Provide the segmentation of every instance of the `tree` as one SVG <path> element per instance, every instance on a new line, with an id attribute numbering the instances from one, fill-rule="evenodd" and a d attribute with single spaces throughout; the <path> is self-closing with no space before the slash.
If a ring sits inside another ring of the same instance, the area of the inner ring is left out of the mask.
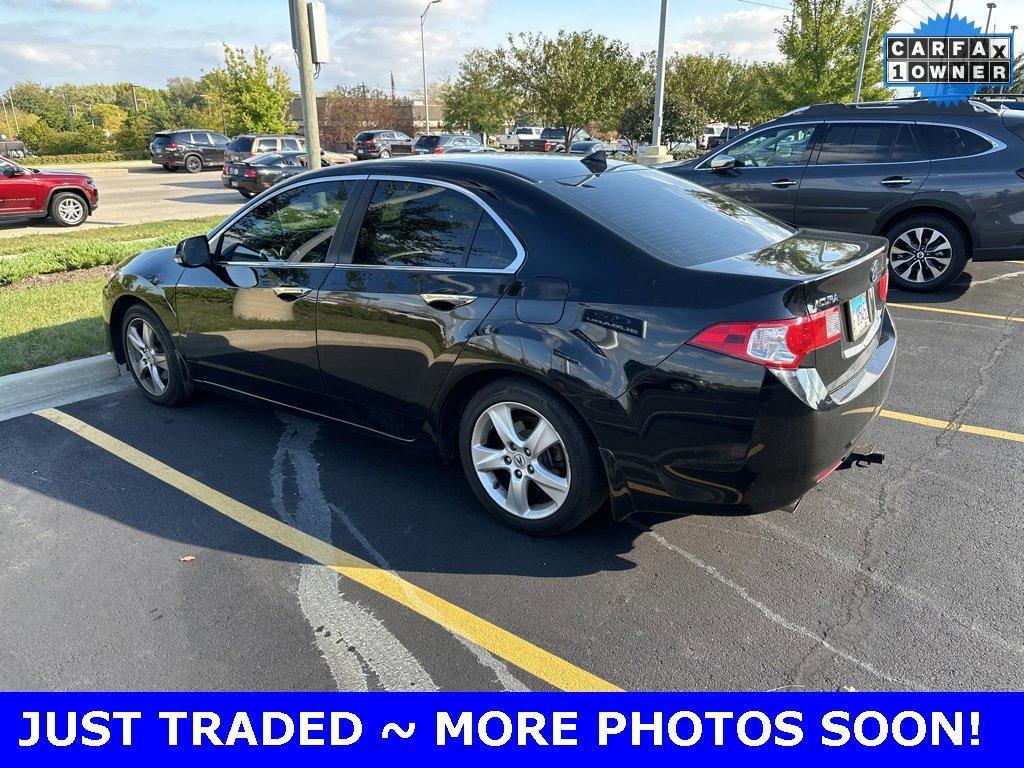
<path id="1" fill-rule="evenodd" d="M 89 122 L 109 134 L 116 134 L 122 127 L 127 114 L 124 110 L 115 104 L 107 103 L 97 103 L 89 107 L 86 118 Z"/>
<path id="2" fill-rule="evenodd" d="M 508 36 L 507 47 L 496 49 L 495 56 L 501 71 L 500 83 L 522 109 L 565 131 L 567 142 L 580 129 L 593 123 L 607 126 L 614 125 L 636 94 L 635 86 L 643 80 L 643 62 L 631 54 L 625 43 L 588 31 L 567 33 L 563 30 L 554 38 L 536 34 L 521 33 L 518 37 Z"/>
<path id="3" fill-rule="evenodd" d="M 791 13 L 785 17 L 779 36 L 778 46 L 785 59 L 785 65 L 774 70 L 773 82 L 776 96 L 776 106 L 779 111 L 807 104 L 830 102 L 847 102 L 853 100 L 859 62 L 867 0 L 848 4 L 843 0 L 794 0 Z M 890 92 L 880 84 L 883 79 L 881 56 L 883 34 L 893 26 L 901 0 L 875 0 L 861 100 L 879 100 L 889 98 Z"/>
<path id="4" fill-rule="evenodd" d="M 450 126 L 482 133 L 499 133 L 514 117 L 513 98 L 502 77 L 502 63 L 496 53 L 479 47 L 466 53 L 459 67 L 459 72 L 454 82 L 443 88 L 445 122 Z"/>
<path id="5" fill-rule="evenodd" d="M 227 114 L 227 128 L 230 133 L 264 132 L 281 133 L 291 130 L 293 126 L 288 117 L 288 108 L 294 95 L 285 72 L 278 66 L 270 64 L 270 58 L 262 48 L 253 47 L 251 62 L 243 49 L 224 45 L 225 61 L 223 69 L 210 74 L 215 87 L 223 96 Z"/>
<path id="6" fill-rule="evenodd" d="M 663 104 L 662 129 L 662 142 L 669 145 L 676 142 L 692 140 L 702 133 L 709 119 L 709 114 L 703 106 L 674 94 L 667 94 Z M 619 133 L 633 141 L 651 142 L 653 131 L 654 101 L 653 95 L 646 99 L 635 102 L 625 110 L 619 120 L 618 129 Z"/>
<path id="7" fill-rule="evenodd" d="M 387 128 L 411 134 L 413 130 L 411 112 L 406 105 L 392 98 L 382 90 L 361 84 L 353 87 L 336 87 L 324 95 L 319 115 L 321 126 L 321 137 L 325 142 L 338 146 L 342 145 L 353 146 L 356 135 L 362 131 L 377 128 Z"/>

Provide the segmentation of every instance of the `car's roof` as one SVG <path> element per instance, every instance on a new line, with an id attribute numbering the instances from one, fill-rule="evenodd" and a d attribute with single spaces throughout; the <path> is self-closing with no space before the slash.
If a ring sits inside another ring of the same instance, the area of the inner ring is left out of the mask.
<path id="1" fill-rule="evenodd" d="M 997 111 L 987 104 L 974 100 L 967 100 L 950 105 L 937 103 L 921 98 L 909 98 L 885 101 L 853 103 L 849 104 L 837 103 L 814 104 L 796 108 L 780 116 L 780 120 L 796 120 L 812 117 L 880 117 L 885 118 L 915 116 L 963 116 L 984 117 L 996 115 Z"/>
<path id="2" fill-rule="evenodd" d="M 519 152 L 513 153 L 488 152 L 484 153 L 462 153 L 425 156 L 404 156 L 387 160 L 375 160 L 334 167 L 336 173 L 348 168 L 350 172 L 371 173 L 391 173 L 399 170 L 409 172 L 417 170 L 424 164 L 434 167 L 442 166 L 447 175 L 457 172 L 457 168 L 443 166 L 470 166 L 503 172 L 536 182 L 582 176 L 590 172 L 581 162 L 580 156 L 569 156 L 561 154 Z M 609 159 L 608 168 L 632 164 Z"/>

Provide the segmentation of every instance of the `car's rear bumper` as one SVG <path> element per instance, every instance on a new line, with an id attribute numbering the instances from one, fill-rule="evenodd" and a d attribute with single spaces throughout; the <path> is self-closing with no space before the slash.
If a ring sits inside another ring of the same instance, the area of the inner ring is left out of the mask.
<path id="1" fill-rule="evenodd" d="M 256 194 L 266 187 L 259 186 L 256 179 L 233 176 L 228 176 L 221 173 L 222 185 L 226 188 L 235 189 Z"/>
<path id="2" fill-rule="evenodd" d="M 673 512 L 754 513 L 784 508 L 794 504 L 855 448 L 855 444 L 882 407 L 893 376 L 897 334 L 887 311 L 883 317 L 878 343 L 861 370 L 837 391 L 822 395 L 812 404 L 798 386 L 759 366 L 685 346 L 672 355 L 632 390 L 613 403 L 589 404 L 585 411 L 599 442 L 614 497 L 613 511 L 618 518 L 635 511 Z"/>

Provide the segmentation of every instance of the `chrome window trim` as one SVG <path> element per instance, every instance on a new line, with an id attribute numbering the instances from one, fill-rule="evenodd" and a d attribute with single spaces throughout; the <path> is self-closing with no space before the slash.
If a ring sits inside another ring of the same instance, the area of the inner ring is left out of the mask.
<path id="1" fill-rule="evenodd" d="M 501 269 L 462 267 L 447 267 L 441 266 L 429 267 L 410 265 L 357 264 L 344 262 L 336 263 L 330 266 L 338 268 L 452 273 L 497 274 L 515 274 L 524 262 L 526 255 L 525 248 L 509 227 L 486 202 L 473 192 L 455 183 L 429 178 L 382 174 L 371 174 L 366 179 L 370 181 L 395 181 L 444 187 L 465 195 L 482 208 L 509 239 L 516 251 L 516 258 L 508 265 Z"/>
<path id="2" fill-rule="evenodd" d="M 842 123 L 858 123 L 875 122 L 891 124 L 929 125 L 955 128 L 973 133 L 993 145 L 990 149 L 977 154 L 936 159 L 934 162 L 982 157 L 1006 149 L 1007 145 L 998 139 L 972 127 L 956 123 L 923 120 L 901 119 L 867 120 L 863 118 L 845 118 L 812 120 L 805 121 L 795 120 L 791 125 L 800 125 Z M 708 165 L 712 159 L 743 140 L 766 130 L 782 127 L 789 124 L 770 126 L 746 133 L 736 139 L 736 141 L 724 146 L 694 167 L 694 170 L 712 170 Z M 809 162 L 805 167 L 874 166 L 893 165 L 901 165 L 915 163 L 931 163 L 932 158 L 914 161 L 894 161 L 870 163 L 834 163 L 822 164 Z"/>

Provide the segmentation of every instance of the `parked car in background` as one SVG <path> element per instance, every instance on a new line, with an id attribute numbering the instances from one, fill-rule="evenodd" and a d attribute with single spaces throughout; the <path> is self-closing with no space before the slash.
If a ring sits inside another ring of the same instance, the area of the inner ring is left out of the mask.
<path id="1" fill-rule="evenodd" d="M 0 138 L 0 156 L 16 160 L 26 157 L 30 154 L 28 149 L 22 140 L 4 138 Z"/>
<path id="2" fill-rule="evenodd" d="M 660 166 L 663 171 L 721 192 L 795 226 L 885 236 L 890 242 L 890 272 L 898 287 L 918 292 L 943 288 L 960 275 L 969 259 L 986 260 L 1021 258 L 1024 241 L 1024 111 L 996 110 L 976 100 L 953 107 L 934 105 L 920 98 L 886 102 L 818 105 L 801 108 L 765 124 L 699 158 Z"/>
<path id="3" fill-rule="evenodd" d="M 197 173 L 205 168 L 222 165 L 225 159 L 225 150 L 230 140 L 222 134 L 202 129 L 178 129 L 156 132 L 148 146 L 152 162 L 161 165 L 166 171 L 175 171 L 183 167 L 188 173 Z"/>
<path id="4" fill-rule="evenodd" d="M 104 315 L 115 360 L 126 365 L 144 397 L 161 406 L 182 403 L 196 386 L 294 408 L 399 444 L 427 447 L 461 461 L 467 481 L 483 506 L 498 519 L 531 534 L 557 534 L 576 526 L 607 502 L 616 520 L 641 511 L 744 513 L 790 508 L 840 464 L 886 401 L 897 342 L 886 304 L 885 241 L 879 237 L 797 231 L 727 198 L 649 168 L 610 159 L 601 169 L 576 157 L 483 153 L 354 164 L 307 173 L 261 195 L 206 234 L 142 253 L 120 265 L 104 290 Z"/>
<path id="5" fill-rule="evenodd" d="M 392 144 L 397 143 L 408 144 L 413 141 L 408 135 L 400 131 L 381 129 L 377 129 L 362 132 L 356 136 L 354 150 L 358 160 L 373 159 L 386 159 L 392 156 Z M 398 154 L 409 154 L 403 151 Z"/>
<path id="6" fill-rule="evenodd" d="M 99 194 L 93 178 L 85 174 L 71 171 L 29 168 L 4 157 L 0 157 L 0 221 L 15 219 L 48 217 L 58 226 L 71 227 L 82 225 L 99 204 Z"/>
<path id="7" fill-rule="evenodd" d="M 705 136 L 705 149 L 711 149 L 720 146 L 738 137 L 747 131 L 746 129 L 734 126 L 725 126 L 718 135 Z"/>
<path id="8" fill-rule="evenodd" d="M 248 199 L 283 180 L 307 171 L 307 163 L 305 151 L 290 151 L 260 155 L 247 160 L 225 163 L 222 170 L 222 183 L 224 187 L 237 189 L 242 196 Z M 323 159 L 320 167 L 326 167 L 332 164 Z"/>
<path id="9" fill-rule="evenodd" d="M 305 149 L 305 142 L 303 138 L 295 135 L 275 134 L 244 134 L 234 137 L 227 146 L 223 158 L 225 162 L 234 162 L 247 159 L 258 155 L 286 151 L 297 151 Z"/>
<path id="10" fill-rule="evenodd" d="M 412 146 L 412 153 L 417 155 L 428 154 L 461 153 L 496 152 L 494 148 L 484 145 L 474 137 L 462 134 L 421 134 Z"/>
<path id="11" fill-rule="evenodd" d="M 704 134 L 697 137 L 697 147 L 703 149 L 707 149 L 711 139 L 718 136 L 727 127 L 725 123 L 711 123 L 706 126 Z"/>
<path id="12" fill-rule="evenodd" d="M 520 139 L 518 150 L 522 151 L 543 152 L 565 152 L 565 130 L 561 128 L 544 128 L 538 138 Z M 573 134 L 571 141 L 585 141 L 591 138 L 587 130 L 581 129 Z"/>
<path id="13" fill-rule="evenodd" d="M 514 151 L 520 149 L 520 142 L 523 140 L 539 139 L 542 129 L 541 127 L 529 126 L 519 126 L 506 133 L 498 135 L 496 139 L 498 144 L 507 151 Z"/>

